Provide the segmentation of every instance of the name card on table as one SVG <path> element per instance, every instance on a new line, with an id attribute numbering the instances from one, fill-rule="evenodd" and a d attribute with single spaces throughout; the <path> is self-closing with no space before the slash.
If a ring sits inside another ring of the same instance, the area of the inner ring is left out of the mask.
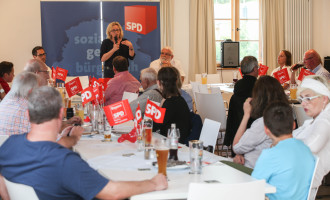
<path id="1" fill-rule="evenodd" d="M 303 80 L 305 76 L 314 75 L 314 73 L 310 71 L 305 69 L 306 68 L 302 68 L 300 73 L 298 77 L 298 80 L 302 81 Z"/>
<path id="2" fill-rule="evenodd" d="M 119 102 L 103 107 L 105 113 L 108 121 L 111 126 L 117 125 L 128 121 L 133 120 L 133 116 L 129 103 L 127 99 L 126 99 Z"/>
<path id="3" fill-rule="evenodd" d="M 156 104 L 148 99 L 147 102 L 145 112 L 145 116 L 151 118 L 154 122 L 159 123 L 163 123 L 164 118 L 166 110 L 166 108 L 162 108 L 160 107 Z"/>
<path id="4" fill-rule="evenodd" d="M 56 79 L 58 79 L 64 81 L 65 81 L 67 76 L 68 70 L 58 67 L 56 69 Z"/>
<path id="5" fill-rule="evenodd" d="M 274 73 L 274 77 L 281 83 L 279 84 L 282 84 L 290 80 L 290 78 L 286 68 L 284 68 Z"/>
<path id="6" fill-rule="evenodd" d="M 69 97 L 73 96 L 81 91 L 82 91 L 82 87 L 79 77 L 77 77 L 73 79 L 72 80 L 65 84 L 65 87 Z"/>
<path id="7" fill-rule="evenodd" d="M 93 88 L 92 87 L 88 87 L 84 89 L 81 94 L 82 100 L 82 104 L 85 105 L 85 104 L 94 100 L 95 100 L 95 96 L 93 92 Z"/>

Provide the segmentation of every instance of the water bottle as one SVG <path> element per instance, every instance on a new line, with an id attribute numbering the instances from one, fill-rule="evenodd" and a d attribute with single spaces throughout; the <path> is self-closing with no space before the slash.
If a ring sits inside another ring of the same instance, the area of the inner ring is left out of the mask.
<path id="1" fill-rule="evenodd" d="M 178 141 L 180 136 L 179 129 L 176 129 L 176 125 L 175 124 L 171 124 L 171 129 L 169 129 L 168 137 L 170 142 L 169 160 L 178 160 Z"/>

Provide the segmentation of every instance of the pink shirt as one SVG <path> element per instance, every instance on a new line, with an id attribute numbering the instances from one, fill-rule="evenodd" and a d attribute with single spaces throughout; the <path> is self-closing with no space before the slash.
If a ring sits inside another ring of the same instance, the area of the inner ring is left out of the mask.
<path id="1" fill-rule="evenodd" d="M 117 72 L 114 77 L 107 84 L 108 86 L 105 92 L 105 105 L 109 105 L 117 102 L 122 100 L 122 98 L 124 91 L 128 92 L 132 92 L 134 93 L 138 92 L 139 88 L 141 85 L 139 81 L 127 71 L 122 71 L 124 72 Z"/>

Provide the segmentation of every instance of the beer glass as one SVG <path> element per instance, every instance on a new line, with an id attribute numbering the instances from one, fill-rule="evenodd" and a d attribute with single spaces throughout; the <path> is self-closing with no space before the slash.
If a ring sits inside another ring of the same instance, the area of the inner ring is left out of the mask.
<path id="1" fill-rule="evenodd" d="M 297 91 L 297 89 L 298 85 L 296 84 L 290 84 L 290 98 L 293 99 L 297 99 L 296 95 Z"/>
<path id="2" fill-rule="evenodd" d="M 190 173 L 196 174 L 200 174 L 202 170 L 202 166 L 203 148 L 203 142 L 198 140 L 192 140 L 190 141 L 189 141 L 190 159 Z"/>
<path id="3" fill-rule="evenodd" d="M 167 143 L 167 139 L 166 138 L 162 138 L 164 139 L 158 140 L 156 141 L 155 145 L 156 153 L 158 168 L 158 173 L 160 173 L 164 175 L 165 176 L 167 176 L 166 170 L 167 166 L 167 162 L 168 158 L 169 148 Z"/>
<path id="4" fill-rule="evenodd" d="M 153 123 L 152 119 L 148 118 L 149 119 L 144 119 L 143 122 L 143 134 L 144 142 L 145 146 L 151 146 L 152 136 L 152 131 Z"/>

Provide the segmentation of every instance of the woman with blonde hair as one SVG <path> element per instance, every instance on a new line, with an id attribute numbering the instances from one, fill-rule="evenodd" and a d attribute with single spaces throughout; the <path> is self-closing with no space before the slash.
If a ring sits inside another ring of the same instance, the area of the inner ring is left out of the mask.
<path id="1" fill-rule="evenodd" d="M 135 54 L 133 46 L 131 42 L 123 37 L 124 36 L 122 28 L 119 22 L 111 22 L 108 26 L 106 30 L 107 38 L 102 42 L 100 50 L 100 58 L 103 63 L 104 61 L 104 78 L 113 78 L 114 76 L 112 61 L 116 56 L 121 56 L 125 57 L 128 62 L 128 59 L 133 60 L 135 56 Z"/>
<path id="2" fill-rule="evenodd" d="M 329 133 L 330 125 L 330 106 L 329 102 L 330 96 L 329 83 L 325 78 L 321 76 L 314 75 L 305 77 L 302 82 L 298 89 L 297 94 L 299 95 L 298 99 L 305 111 L 308 116 L 313 118 L 309 120 L 306 120 L 302 126 L 297 129 L 293 131 L 293 137 L 301 140 L 309 147 L 313 154 L 319 157 L 319 162 L 314 179 L 311 192 L 310 199 L 314 199 L 318 188 L 319 187 L 324 176 L 329 173 L 330 169 L 330 131 Z"/>

